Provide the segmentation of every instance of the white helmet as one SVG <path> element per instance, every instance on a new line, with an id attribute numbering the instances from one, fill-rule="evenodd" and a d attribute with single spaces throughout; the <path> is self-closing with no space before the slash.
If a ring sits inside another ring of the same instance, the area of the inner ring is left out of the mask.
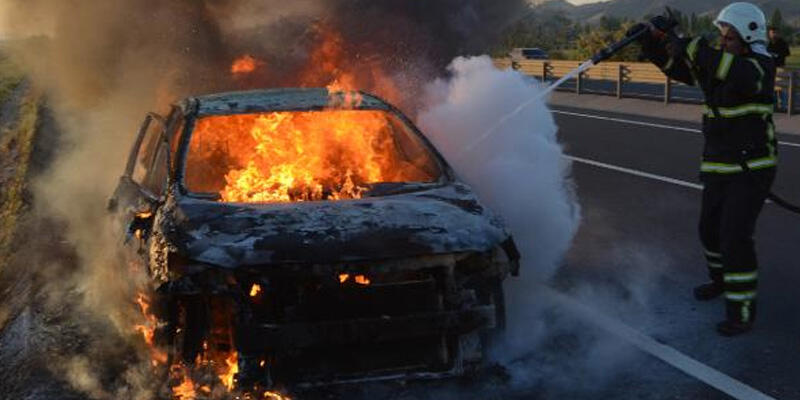
<path id="1" fill-rule="evenodd" d="M 714 23 L 718 28 L 722 28 L 721 24 L 726 23 L 734 27 L 737 31 L 743 40 L 747 43 L 761 42 L 766 43 L 767 39 L 766 19 L 764 13 L 756 6 L 750 3 L 744 2 L 735 2 L 727 6 L 721 10 Z"/>

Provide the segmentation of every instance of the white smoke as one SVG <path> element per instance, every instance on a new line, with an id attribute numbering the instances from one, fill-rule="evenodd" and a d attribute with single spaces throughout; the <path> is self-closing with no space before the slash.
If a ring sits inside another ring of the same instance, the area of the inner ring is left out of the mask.
<path id="1" fill-rule="evenodd" d="M 541 90 L 537 83 L 514 71 L 496 69 L 488 56 L 469 58 L 456 58 L 448 69 L 453 76 L 446 80 L 437 80 L 428 87 L 428 105 L 418 118 L 419 125 L 453 166 L 459 176 L 473 187 L 483 202 L 503 216 L 523 255 L 523 275 L 543 280 L 551 277 L 570 244 L 579 222 L 579 207 L 573 193 L 569 177 L 570 163 L 562 157 L 563 153 L 556 136 L 557 129 L 543 98 L 533 102 L 520 112 L 507 118 L 489 137 L 473 146 L 499 120 L 522 103 L 540 96 Z"/>
<path id="2" fill-rule="evenodd" d="M 544 282 L 553 276 L 570 245 L 580 220 L 580 208 L 575 197 L 570 176 L 570 163 L 562 157 L 562 147 L 556 136 L 557 128 L 542 96 L 542 88 L 535 82 L 515 71 L 495 69 L 490 57 L 456 58 L 449 67 L 451 78 L 436 81 L 429 86 L 427 104 L 417 122 L 452 165 L 458 175 L 472 186 L 483 202 L 503 216 L 522 255 L 521 277 L 506 280 L 506 294 L 508 313 L 507 343 L 497 356 L 501 362 L 507 362 L 532 351 L 547 334 L 548 327 L 542 316 L 551 305 L 537 295 L 537 283 Z M 532 99 L 536 99 L 518 113 L 508 116 L 509 111 Z M 506 119 L 487 137 L 487 133 L 501 119 Z"/>
<path id="3" fill-rule="evenodd" d="M 426 104 L 418 118 L 420 127 L 449 161 L 459 176 L 472 186 L 482 201 L 504 218 L 522 255 L 521 276 L 505 280 L 508 326 L 504 342 L 492 350 L 493 359 L 507 367 L 517 387 L 529 388 L 540 383 L 557 391 L 591 391 L 607 383 L 635 353 L 631 346 L 599 329 L 591 319 L 580 313 L 546 288 L 561 265 L 580 223 L 580 211 L 570 173 L 571 164 L 563 156 L 563 149 L 557 138 L 557 128 L 543 96 L 543 88 L 535 81 L 515 71 L 497 69 L 488 56 L 456 59 L 449 66 L 450 78 L 437 80 L 428 86 Z M 585 282 L 570 290 L 570 297 L 602 314 L 636 316 L 643 322 L 655 278 L 638 270 L 635 275 L 619 271 L 622 287 L 616 289 L 600 283 Z M 597 250 L 598 257 L 621 263 L 651 263 L 664 257 L 648 248 L 628 244 Z M 581 376 L 581 385 L 575 386 L 576 376 Z M 518 113 L 513 111 L 528 102 Z"/>

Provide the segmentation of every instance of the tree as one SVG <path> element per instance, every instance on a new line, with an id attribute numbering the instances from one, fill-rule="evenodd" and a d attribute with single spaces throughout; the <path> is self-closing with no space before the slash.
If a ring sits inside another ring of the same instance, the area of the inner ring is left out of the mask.
<path id="1" fill-rule="evenodd" d="M 780 32 L 781 32 L 785 24 L 784 23 L 783 19 L 782 14 L 779 8 L 776 8 L 773 13 L 769 21 L 769 24 L 774 27 Z"/>
<path id="2" fill-rule="evenodd" d="M 562 12 L 545 12 L 543 13 L 532 13 L 525 18 L 509 26 L 501 33 L 499 42 L 492 50 L 493 56 L 506 56 L 511 49 L 518 47 L 538 47 L 548 51 L 560 49 L 572 48 L 581 28 L 579 24 L 572 21 Z"/>
<path id="3" fill-rule="evenodd" d="M 614 30 L 605 29 L 599 26 L 588 32 L 580 35 L 577 40 L 578 48 L 578 53 L 581 59 L 586 59 L 590 58 L 596 53 L 612 43 L 622 39 L 627 31 L 634 23 L 630 21 L 619 22 L 618 27 Z M 638 46 L 629 46 L 615 55 L 609 60 L 620 61 L 638 61 L 638 56 L 640 50 Z"/>

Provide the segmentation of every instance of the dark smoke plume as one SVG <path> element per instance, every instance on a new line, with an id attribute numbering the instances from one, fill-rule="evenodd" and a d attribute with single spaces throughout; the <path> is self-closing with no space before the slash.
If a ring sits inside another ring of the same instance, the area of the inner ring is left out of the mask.
<path id="1" fill-rule="evenodd" d="M 168 97 L 180 97 L 188 94 L 241 87 L 242 82 L 231 82 L 227 73 L 231 60 L 244 52 L 265 59 L 268 66 L 278 66 L 249 84 L 261 86 L 294 86 L 299 84 L 295 72 L 306 62 L 309 49 L 317 40 L 315 26 L 322 24 L 340 33 L 346 44 L 347 61 L 355 64 L 377 60 L 388 72 L 399 73 L 409 69 L 415 73 L 439 74 L 455 56 L 481 54 L 490 47 L 497 33 L 521 15 L 527 6 L 525 0 L 440 0 L 418 1 L 396 0 L 261 1 L 251 0 L 88 0 L 74 1 L 52 0 L 7 0 L 7 25 L 29 34 L 35 33 L 36 27 L 20 21 L 37 21 L 43 34 L 50 36 L 44 64 L 40 51 L 30 63 L 40 65 L 39 72 L 70 101 L 96 102 L 121 90 L 133 77 L 138 93 L 155 90 L 168 91 Z"/>

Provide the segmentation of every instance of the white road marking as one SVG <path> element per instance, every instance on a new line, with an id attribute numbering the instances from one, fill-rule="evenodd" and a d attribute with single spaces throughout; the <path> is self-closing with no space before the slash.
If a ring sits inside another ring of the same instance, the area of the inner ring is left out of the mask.
<path id="1" fill-rule="evenodd" d="M 669 183 L 685 187 L 701 190 L 704 189 L 702 185 L 694 183 L 658 175 L 636 170 L 588 159 L 564 154 L 563 157 L 575 162 L 581 163 L 612 170 L 637 176 Z"/>
<path id="2" fill-rule="evenodd" d="M 612 318 L 608 317 L 586 305 L 564 294 L 544 285 L 540 285 L 545 292 L 560 303 L 593 324 L 657 358 L 690 376 L 701 381 L 738 400 L 776 400 L 762 392 L 690 357 L 671 347 L 658 342 L 654 339 Z"/>
<path id="3" fill-rule="evenodd" d="M 703 185 L 690 182 L 650 173 L 601 162 L 584 158 L 564 154 L 563 157 L 577 163 L 581 163 L 607 169 L 655 180 L 699 190 L 703 189 Z M 774 202 L 771 199 L 766 199 L 764 204 L 770 204 Z"/>
<path id="4" fill-rule="evenodd" d="M 580 117 L 596 119 L 629 124 L 636 125 L 681 131 L 695 133 L 703 133 L 700 129 L 691 128 L 654 123 L 639 121 L 596 115 L 557 110 L 551 110 L 553 113 Z M 796 143 L 783 141 L 778 141 L 779 146 L 780 145 L 791 147 L 800 147 L 800 143 Z"/>

